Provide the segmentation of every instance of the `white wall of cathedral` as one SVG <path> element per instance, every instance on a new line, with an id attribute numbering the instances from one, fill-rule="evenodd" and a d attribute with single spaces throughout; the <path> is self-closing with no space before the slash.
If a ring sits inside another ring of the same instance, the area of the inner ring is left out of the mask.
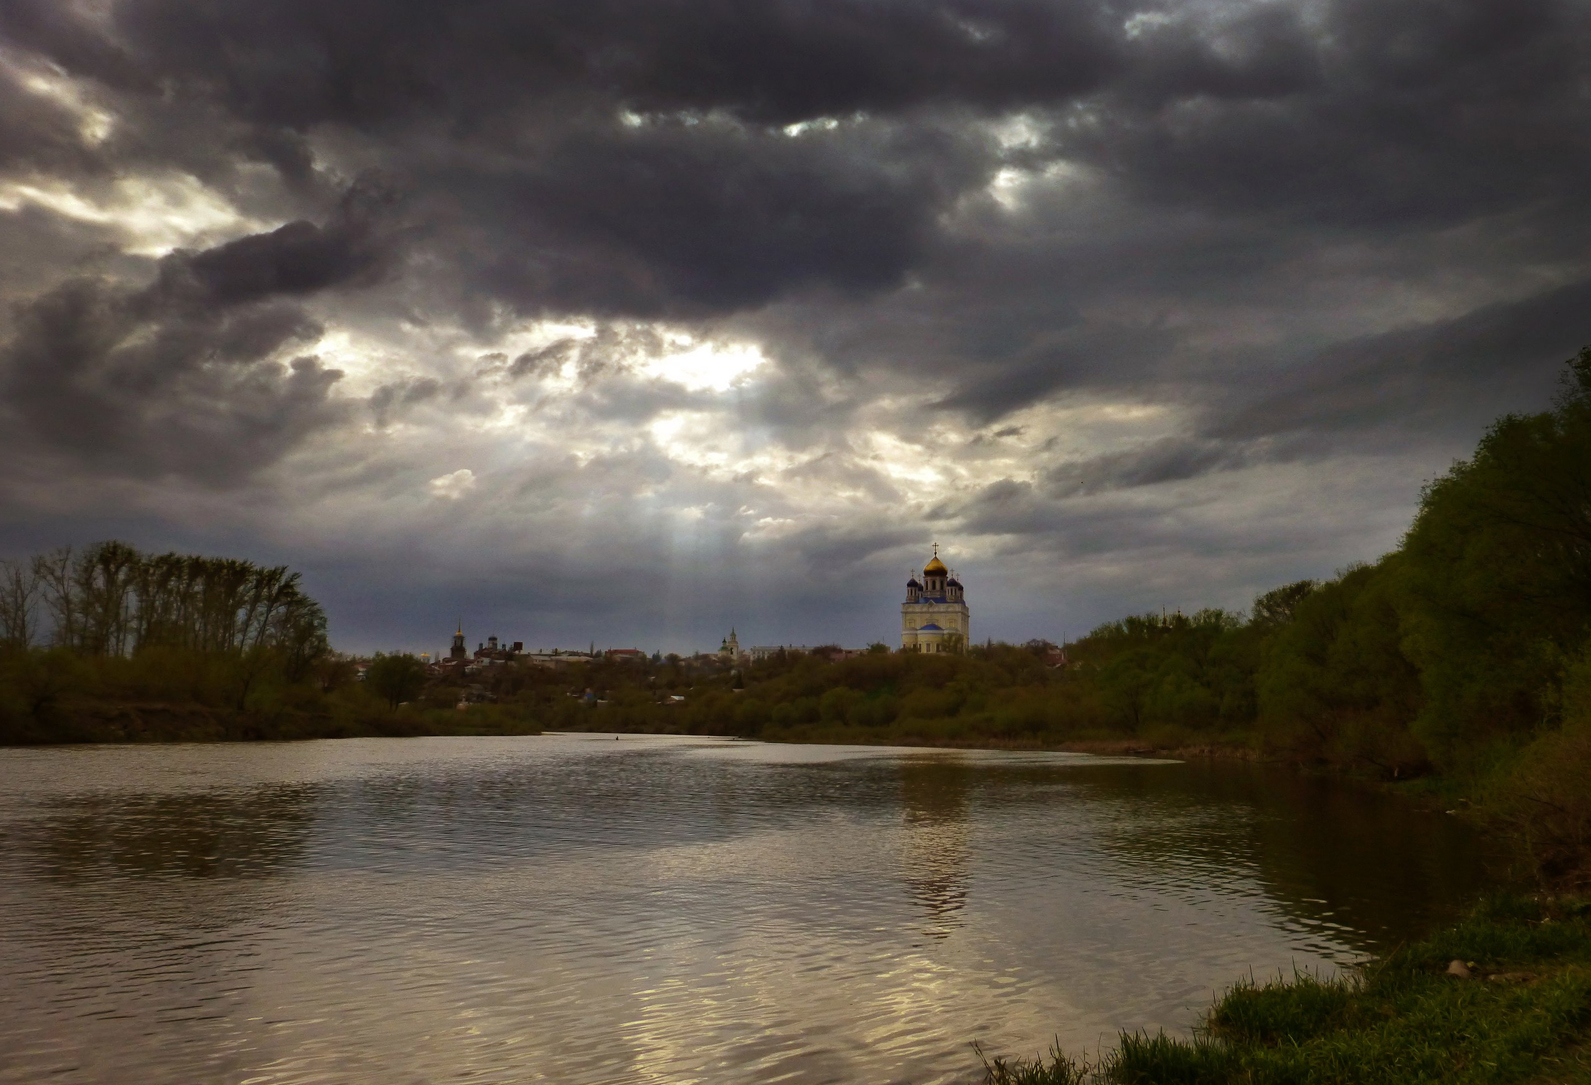
<path id="1" fill-rule="evenodd" d="M 929 646 L 940 645 L 944 637 L 954 634 L 962 644 L 970 644 L 970 610 L 966 603 L 906 603 L 902 605 L 902 648 L 923 651 L 945 651 L 949 648 Z M 939 630 L 920 631 L 927 624 L 939 625 Z"/>
<path id="2" fill-rule="evenodd" d="M 964 604 L 947 603 L 943 604 L 919 603 L 917 604 L 903 604 L 902 610 L 903 626 L 907 623 L 913 623 L 914 628 L 931 621 L 947 629 L 953 628 L 965 632 L 968 626 L 970 615 L 969 608 Z"/>

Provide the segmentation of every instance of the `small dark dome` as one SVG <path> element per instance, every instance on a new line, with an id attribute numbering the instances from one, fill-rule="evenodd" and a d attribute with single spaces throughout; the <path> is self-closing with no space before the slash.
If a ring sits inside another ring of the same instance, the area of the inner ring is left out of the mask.
<path id="1" fill-rule="evenodd" d="M 953 586 L 958 588 L 963 587 L 957 578 L 952 577 L 947 582 L 947 586 Z"/>
<path id="2" fill-rule="evenodd" d="M 922 586 L 920 582 L 919 582 L 914 575 L 908 582 L 907 587 L 912 587 L 921 588 Z"/>

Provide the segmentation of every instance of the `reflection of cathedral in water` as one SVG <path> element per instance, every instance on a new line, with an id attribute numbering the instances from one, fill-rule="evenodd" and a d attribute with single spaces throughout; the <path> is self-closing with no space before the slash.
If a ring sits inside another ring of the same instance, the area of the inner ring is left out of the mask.
<path id="1" fill-rule="evenodd" d="M 967 897 L 969 855 L 967 809 L 972 769 L 960 761 L 936 758 L 901 762 L 902 797 L 906 830 L 903 851 L 903 872 L 914 900 L 926 910 L 928 923 L 923 933 L 942 939 L 961 926 Z"/>

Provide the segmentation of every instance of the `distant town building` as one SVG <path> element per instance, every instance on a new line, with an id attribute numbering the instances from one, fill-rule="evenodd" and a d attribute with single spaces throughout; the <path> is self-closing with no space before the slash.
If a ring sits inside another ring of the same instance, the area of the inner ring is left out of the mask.
<path id="1" fill-rule="evenodd" d="M 473 654 L 474 663 L 482 665 L 493 665 L 507 663 L 517 659 L 523 652 L 523 642 L 501 642 L 495 635 L 488 638 Z"/>
<path id="2" fill-rule="evenodd" d="M 741 651 L 735 630 L 732 626 L 730 634 L 722 640 L 719 654 L 727 662 L 734 663 L 740 661 Z"/>
<path id="3" fill-rule="evenodd" d="M 906 601 L 902 604 L 902 650 L 929 653 L 964 651 L 970 637 L 970 610 L 965 602 L 961 583 L 939 558 L 936 543 L 933 556 L 923 569 L 921 582 L 912 574 L 908 580 Z"/>
<path id="4" fill-rule="evenodd" d="M 782 653 L 788 656 L 793 655 L 804 655 L 813 651 L 812 647 L 804 645 L 775 645 L 771 646 L 754 646 L 750 648 L 747 654 L 752 662 L 757 662 L 776 657 Z"/>
<path id="5" fill-rule="evenodd" d="M 453 660 L 464 660 L 468 658 L 469 654 L 462 628 L 461 620 L 454 636 L 448 659 Z"/>
<path id="6" fill-rule="evenodd" d="M 826 645 L 809 649 L 810 654 L 830 662 L 838 662 L 859 657 L 871 653 L 868 648 L 847 649 L 838 645 Z"/>
<path id="7" fill-rule="evenodd" d="M 554 648 L 538 650 L 526 654 L 522 657 L 531 665 L 561 670 L 573 663 L 589 663 L 594 661 L 594 657 L 589 653 L 581 650 L 566 650 Z"/>

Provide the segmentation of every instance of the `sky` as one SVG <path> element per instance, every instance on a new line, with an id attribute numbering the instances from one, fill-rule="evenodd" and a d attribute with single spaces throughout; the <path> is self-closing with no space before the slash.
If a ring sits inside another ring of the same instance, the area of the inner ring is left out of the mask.
<path id="1" fill-rule="evenodd" d="M 291 565 L 326 608 L 337 648 L 438 650 L 461 620 L 469 641 L 713 650 L 733 625 L 742 644 L 897 642 L 905 581 L 935 544 L 966 586 L 974 639 L 1072 638 L 1111 618 L 1163 608 L 1244 607 L 1263 589 L 1373 559 L 1398 545 L 1427 482 L 1469 451 L 1496 415 L 1545 408 L 1565 359 L 1591 340 L 1591 0 L 168 0 L 0 0 L 0 556 L 105 539 Z"/>

